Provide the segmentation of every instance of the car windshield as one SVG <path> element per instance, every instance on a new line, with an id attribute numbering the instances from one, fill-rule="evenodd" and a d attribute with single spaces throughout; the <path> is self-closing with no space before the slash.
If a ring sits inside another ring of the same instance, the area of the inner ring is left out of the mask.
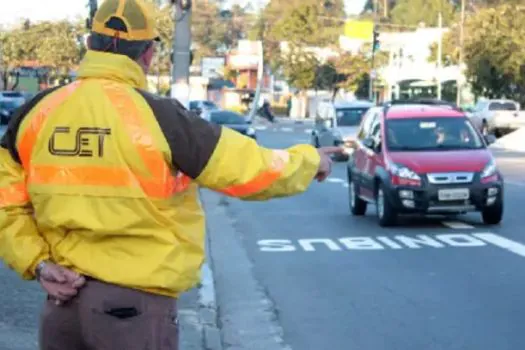
<path id="1" fill-rule="evenodd" d="M 4 109 L 11 110 L 18 108 L 22 103 L 18 101 L 8 100 L 4 100 L 6 101 L 0 101 L 0 109 Z"/>
<path id="2" fill-rule="evenodd" d="M 494 102 L 490 103 L 489 108 L 490 111 L 516 111 L 517 109 L 517 105 L 513 102 L 509 102 Z"/>
<path id="3" fill-rule="evenodd" d="M 219 112 L 215 112 L 211 113 L 210 120 L 212 122 L 218 124 L 245 124 L 247 123 L 243 116 L 239 114 L 232 112 L 226 111 L 223 111 Z"/>
<path id="4" fill-rule="evenodd" d="M 16 98 L 23 97 L 22 93 L 18 92 L 2 92 L 1 95 L 6 98 Z"/>
<path id="5" fill-rule="evenodd" d="M 361 108 L 340 108 L 336 110 L 337 122 L 338 126 L 359 126 L 362 120 L 363 115 L 367 112 L 369 108 L 365 108 L 359 107 Z"/>
<path id="6" fill-rule="evenodd" d="M 392 151 L 436 151 L 449 150 L 478 149 L 485 148 L 484 144 L 479 135 L 467 118 L 461 117 L 438 117 L 434 118 L 424 118 L 394 119 L 388 120 L 386 124 L 386 137 L 388 149 Z"/>
<path id="7" fill-rule="evenodd" d="M 204 106 L 205 107 L 209 109 L 216 109 L 218 108 L 217 105 L 212 102 L 208 101 L 204 101 L 202 102 Z"/>

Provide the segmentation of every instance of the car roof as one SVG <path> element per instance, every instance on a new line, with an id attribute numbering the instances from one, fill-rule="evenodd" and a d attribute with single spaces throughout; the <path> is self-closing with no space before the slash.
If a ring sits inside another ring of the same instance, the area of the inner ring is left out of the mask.
<path id="1" fill-rule="evenodd" d="M 357 100 L 355 101 L 351 101 L 337 102 L 333 103 L 333 104 L 336 109 L 341 108 L 357 108 L 361 107 L 368 108 L 374 106 L 374 103 L 367 101 L 361 100 Z"/>
<path id="2" fill-rule="evenodd" d="M 420 104 L 409 104 L 405 105 L 402 104 L 398 105 L 394 105 L 387 109 L 385 119 L 407 119 L 416 118 L 449 117 L 465 117 L 464 113 L 456 109 L 449 106 L 430 105 Z"/>

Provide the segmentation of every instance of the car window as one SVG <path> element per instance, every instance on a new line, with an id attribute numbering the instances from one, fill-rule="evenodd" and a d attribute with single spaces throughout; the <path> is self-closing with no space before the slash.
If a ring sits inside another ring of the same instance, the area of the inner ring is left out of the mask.
<path id="1" fill-rule="evenodd" d="M 358 126 L 360 125 L 364 115 L 367 112 L 368 108 L 339 108 L 336 110 L 337 122 L 339 126 Z"/>
<path id="2" fill-rule="evenodd" d="M 479 135 L 466 117 L 437 117 L 435 118 L 424 118 L 394 119 L 388 120 L 386 124 L 386 141 L 388 148 L 392 151 L 436 151 L 449 150 L 476 149 L 485 148 L 484 144 Z"/>
<path id="3" fill-rule="evenodd" d="M 210 101 L 202 101 L 203 105 L 207 108 L 214 109 L 218 108 L 216 104 Z"/>
<path id="4" fill-rule="evenodd" d="M 371 126 L 375 118 L 378 114 L 377 110 L 371 109 L 369 109 L 365 114 L 362 121 L 359 132 L 358 133 L 358 139 L 362 140 L 369 136 L 371 128 Z"/>
<path id="5" fill-rule="evenodd" d="M 489 106 L 489 110 L 492 111 L 516 111 L 517 107 L 516 103 L 509 101 L 507 102 L 491 102 Z"/>
<path id="6" fill-rule="evenodd" d="M 482 111 L 488 104 L 488 102 L 486 101 L 479 101 L 474 108 L 475 111 L 478 112 Z"/>
<path id="7" fill-rule="evenodd" d="M 247 123 L 244 117 L 241 115 L 234 112 L 226 111 L 222 111 L 218 112 L 214 112 L 210 114 L 210 121 L 217 124 L 228 124 L 232 125 L 239 124 L 245 124 Z"/>
<path id="8" fill-rule="evenodd" d="M 192 101 L 189 103 L 189 108 L 192 109 L 197 109 L 198 104 L 196 103 L 198 102 Z"/>
<path id="9" fill-rule="evenodd" d="M 18 92 L 2 92 L 3 97 L 10 98 L 16 98 L 23 97 L 22 93 Z"/>

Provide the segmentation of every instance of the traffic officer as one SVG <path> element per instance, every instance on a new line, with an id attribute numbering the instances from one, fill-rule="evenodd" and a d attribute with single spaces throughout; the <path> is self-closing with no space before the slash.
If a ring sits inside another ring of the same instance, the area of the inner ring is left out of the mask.
<path id="1" fill-rule="evenodd" d="M 94 16 L 88 51 L 79 68 L 77 80 L 70 84 L 43 91 L 22 107 L 13 117 L 1 142 L 0 155 L 0 258 L 25 279 L 38 279 L 48 296 L 41 318 L 40 335 L 41 349 L 93 349 L 122 350 L 145 349 L 172 350 L 178 347 L 176 300 L 181 293 L 196 285 L 204 258 L 205 217 L 198 196 L 199 185 L 243 200 L 266 200 L 305 192 L 313 179 L 324 180 L 331 171 L 330 154 L 341 151 L 337 148 L 316 149 L 308 145 L 299 145 L 281 151 L 261 147 L 253 140 L 227 128 L 219 127 L 191 114 L 178 101 L 147 93 L 146 75 L 154 56 L 157 34 L 153 9 L 145 0 L 106 0 Z"/>

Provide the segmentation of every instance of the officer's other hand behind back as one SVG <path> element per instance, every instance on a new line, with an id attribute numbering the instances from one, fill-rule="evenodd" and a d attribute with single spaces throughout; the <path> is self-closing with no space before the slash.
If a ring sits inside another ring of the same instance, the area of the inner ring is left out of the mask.
<path id="1" fill-rule="evenodd" d="M 320 162 L 318 171 L 315 178 L 318 182 L 322 182 L 330 175 L 332 168 L 332 162 L 331 155 L 336 154 L 342 153 L 343 149 L 339 147 L 322 147 L 317 150 L 320 156 Z"/>

